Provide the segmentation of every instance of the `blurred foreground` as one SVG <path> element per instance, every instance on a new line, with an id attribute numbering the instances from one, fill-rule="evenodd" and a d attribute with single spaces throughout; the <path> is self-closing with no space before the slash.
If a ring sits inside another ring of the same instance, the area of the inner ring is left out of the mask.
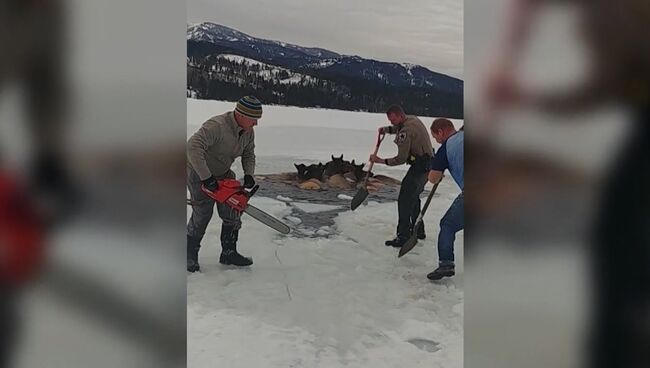
<path id="1" fill-rule="evenodd" d="M 467 235 L 465 349 L 467 367 L 650 367 L 650 263 L 650 155 L 646 152 L 650 142 L 650 31 L 650 2 L 637 0 L 611 1 L 475 0 L 465 2 L 466 98 L 467 144 Z"/>
<path id="2" fill-rule="evenodd" d="M 183 366 L 185 362 L 185 314 L 184 235 L 185 218 L 184 157 L 185 125 L 184 2 L 120 1 L 1 0 L 0 5 L 0 205 L 0 247 L 2 274 L 0 285 L 0 367 L 140 367 Z M 147 16 L 155 7 L 156 19 Z"/>

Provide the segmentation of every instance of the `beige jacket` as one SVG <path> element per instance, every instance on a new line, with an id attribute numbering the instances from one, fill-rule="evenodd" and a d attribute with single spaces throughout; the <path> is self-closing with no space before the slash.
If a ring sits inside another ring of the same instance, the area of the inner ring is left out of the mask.
<path id="1" fill-rule="evenodd" d="M 389 134 L 396 134 L 395 142 L 398 146 L 398 155 L 387 160 L 387 165 L 392 166 L 400 165 L 406 163 L 410 156 L 420 156 L 424 155 L 433 156 L 433 149 L 428 130 L 419 118 L 411 115 L 407 115 L 406 119 L 403 123 L 396 126 L 392 125 L 384 127 L 384 131 Z"/>
<path id="2" fill-rule="evenodd" d="M 203 124 L 200 129 L 189 138 L 187 146 L 187 165 L 197 173 L 201 180 L 205 180 L 211 175 L 220 178 L 227 174 L 236 158 L 240 157 L 245 175 L 253 175 L 255 170 L 254 131 L 245 132 L 237 123 L 232 111 L 224 114 L 212 117 Z"/>

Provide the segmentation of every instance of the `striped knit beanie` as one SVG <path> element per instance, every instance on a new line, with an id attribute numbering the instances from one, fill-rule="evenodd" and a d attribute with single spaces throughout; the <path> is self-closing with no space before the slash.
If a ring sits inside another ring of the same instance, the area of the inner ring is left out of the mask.
<path id="1" fill-rule="evenodd" d="M 237 103 L 235 110 L 236 111 L 249 118 L 256 119 L 260 119 L 262 115 L 262 106 L 260 101 L 256 97 L 252 96 L 243 96 Z"/>

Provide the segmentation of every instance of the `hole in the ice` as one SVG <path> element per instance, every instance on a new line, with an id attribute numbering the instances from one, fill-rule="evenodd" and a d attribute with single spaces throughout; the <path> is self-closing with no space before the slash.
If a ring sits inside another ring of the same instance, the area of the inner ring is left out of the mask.
<path id="1" fill-rule="evenodd" d="M 440 350 L 440 344 L 434 341 L 426 339 L 418 338 L 413 338 L 406 341 L 412 344 L 421 350 L 423 350 L 429 352 L 436 352 Z"/>

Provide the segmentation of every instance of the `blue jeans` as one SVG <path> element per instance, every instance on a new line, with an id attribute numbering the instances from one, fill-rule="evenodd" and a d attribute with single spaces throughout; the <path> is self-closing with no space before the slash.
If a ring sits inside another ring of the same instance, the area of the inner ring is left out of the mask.
<path id="1" fill-rule="evenodd" d="M 464 194 L 462 191 L 453 202 L 450 207 L 440 221 L 440 231 L 438 239 L 438 247 L 439 263 L 442 265 L 454 265 L 454 243 L 456 233 L 464 228 Z"/>

